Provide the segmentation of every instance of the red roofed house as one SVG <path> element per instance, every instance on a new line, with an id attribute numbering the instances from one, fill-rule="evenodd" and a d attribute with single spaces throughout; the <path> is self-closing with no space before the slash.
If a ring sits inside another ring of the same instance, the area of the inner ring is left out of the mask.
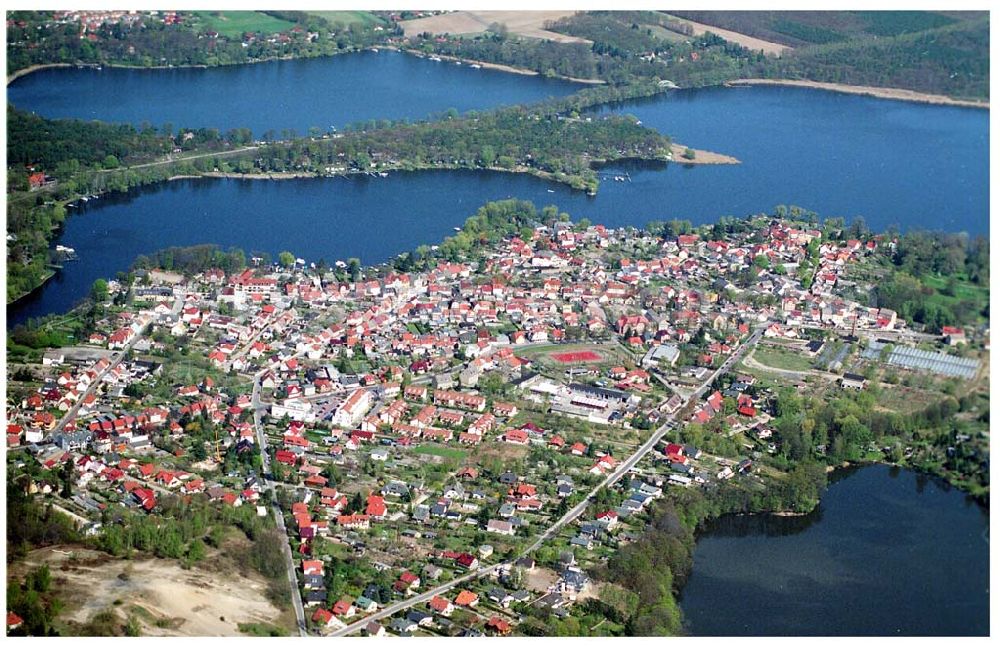
<path id="1" fill-rule="evenodd" d="M 313 623 L 325 627 L 332 627 L 337 621 L 333 613 L 323 608 L 318 608 L 312 616 Z"/>

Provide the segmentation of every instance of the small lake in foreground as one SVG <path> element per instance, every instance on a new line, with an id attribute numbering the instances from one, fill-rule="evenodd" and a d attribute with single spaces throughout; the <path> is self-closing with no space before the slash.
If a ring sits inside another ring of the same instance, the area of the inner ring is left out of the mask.
<path id="1" fill-rule="evenodd" d="M 818 509 L 804 517 L 728 516 L 711 523 L 698 539 L 692 573 L 679 599 L 689 633 L 698 636 L 760 636 L 989 635 L 989 513 L 939 479 L 883 465 L 873 465 L 834 474 Z"/>

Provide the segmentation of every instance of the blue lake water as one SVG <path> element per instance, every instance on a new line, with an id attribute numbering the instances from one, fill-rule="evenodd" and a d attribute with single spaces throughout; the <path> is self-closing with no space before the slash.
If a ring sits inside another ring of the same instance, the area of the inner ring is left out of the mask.
<path id="1" fill-rule="evenodd" d="M 8 102 L 50 118 L 78 118 L 161 126 L 166 122 L 178 127 L 249 128 L 260 138 L 270 129 L 280 138 L 283 129 L 295 129 L 301 136 L 314 126 L 326 131 L 332 126 L 340 128 L 357 121 L 373 119 L 422 119 L 453 107 L 461 112 L 513 104 L 530 103 L 575 92 L 582 86 L 562 80 L 516 74 L 433 61 L 393 51 L 365 52 L 329 57 L 210 68 L 139 69 L 107 68 L 101 70 L 65 68 L 43 70 L 18 79 L 8 87 Z"/>
<path id="2" fill-rule="evenodd" d="M 680 599 L 688 632 L 698 636 L 897 636 L 989 635 L 989 513 L 941 480 L 877 464 L 836 475 L 817 510 L 805 517 L 731 516 L 714 521 L 698 539 L 692 572 Z"/>
<path id="3" fill-rule="evenodd" d="M 81 258 L 34 295 L 8 309 L 8 325 L 48 313 L 62 311 L 84 296 L 93 280 L 126 269 L 137 255 L 172 245 L 211 243 L 276 253 L 286 248 L 308 259 L 359 257 L 366 263 L 380 262 L 423 243 L 435 244 L 485 201 L 506 197 L 530 199 L 540 206 L 552 203 L 574 216 L 613 226 L 642 225 L 652 219 L 684 218 L 703 224 L 722 216 L 769 212 L 778 204 L 797 204 L 827 216 L 864 217 L 872 229 L 921 227 L 988 235 L 989 114 L 985 110 L 925 105 L 795 88 L 759 87 L 680 91 L 655 99 L 603 109 L 629 113 L 686 145 L 735 155 L 744 163 L 733 166 L 622 164 L 606 174 L 628 172 L 631 182 L 603 181 L 596 198 L 536 178 L 499 173 L 440 171 L 392 174 L 386 179 L 346 178 L 293 181 L 231 180 L 183 181 L 93 203 L 68 219 L 59 243 L 75 248 Z M 566 82 L 468 68 L 385 52 L 205 70 L 52 70 L 21 78 L 8 89 L 11 101 L 45 115 L 229 127 L 304 129 L 322 123 L 342 124 L 365 118 L 418 117 L 453 106 L 461 110 L 536 99 L 576 89 Z"/>

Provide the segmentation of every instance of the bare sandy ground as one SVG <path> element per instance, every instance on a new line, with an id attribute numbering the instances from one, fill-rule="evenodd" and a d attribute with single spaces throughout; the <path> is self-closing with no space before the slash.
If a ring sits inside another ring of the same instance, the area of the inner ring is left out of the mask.
<path id="1" fill-rule="evenodd" d="M 590 43 L 587 40 L 544 30 L 545 22 L 573 15 L 577 11 L 457 11 L 398 23 L 404 28 L 404 34 L 408 37 L 424 32 L 458 34 L 472 34 L 484 32 L 491 23 L 499 23 L 506 24 L 509 32 L 523 36 L 568 43 L 575 42 Z"/>
<path id="2" fill-rule="evenodd" d="M 262 579 L 244 577 L 237 573 L 213 573 L 198 569 L 184 570 L 174 561 L 162 559 L 119 560 L 97 551 L 74 546 L 62 546 L 36 550 L 16 566 L 15 575 L 47 562 L 65 607 L 60 619 L 84 624 L 98 612 L 111 608 L 127 613 L 132 605 L 146 609 L 148 616 L 138 615 L 143 624 L 142 634 L 153 636 L 240 636 L 237 623 L 278 623 L 282 612 L 265 597 L 266 584 Z M 156 627 L 157 620 L 168 627 Z"/>
<path id="3" fill-rule="evenodd" d="M 989 109 L 989 101 L 976 101 L 956 99 L 943 95 L 923 93 L 905 89 L 876 87 L 872 86 L 859 86 L 801 80 L 759 79 L 741 79 L 730 82 L 729 85 L 781 85 L 813 88 L 844 93 L 864 95 L 879 98 L 909 101 L 943 105 L 949 105 Z"/>
<path id="4" fill-rule="evenodd" d="M 720 164 L 737 164 L 742 163 L 737 158 L 714 152 L 696 149 L 692 149 L 695 154 L 694 159 L 689 159 L 682 157 L 688 146 L 677 143 L 671 143 L 671 151 L 673 155 L 673 161 L 676 163 L 701 165 Z"/>
<path id="5" fill-rule="evenodd" d="M 694 30 L 694 35 L 700 35 L 710 31 L 728 41 L 736 43 L 755 51 L 762 50 L 767 54 L 780 55 L 787 50 L 792 50 L 789 46 L 760 39 L 751 36 L 709 25 L 673 16 L 669 16 L 676 21 L 690 25 Z"/>
<path id="6" fill-rule="evenodd" d="M 547 592 L 550 587 L 555 584 L 559 577 L 555 571 L 547 568 L 537 567 L 532 571 L 524 573 L 524 585 L 529 589 L 536 592 L 543 593 Z"/>

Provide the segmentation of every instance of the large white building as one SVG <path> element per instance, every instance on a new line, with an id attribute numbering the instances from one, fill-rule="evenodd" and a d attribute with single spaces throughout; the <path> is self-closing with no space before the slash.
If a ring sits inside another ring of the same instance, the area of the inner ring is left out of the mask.
<path id="1" fill-rule="evenodd" d="M 352 428 L 358 425 L 371 406 L 373 398 L 371 392 L 365 389 L 356 389 L 336 410 L 332 419 L 333 423 L 343 427 Z"/>
<path id="2" fill-rule="evenodd" d="M 285 401 L 281 403 L 276 403 L 271 406 L 271 415 L 276 418 L 282 418 L 286 415 L 293 420 L 309 423 L 314 422 L 316 418 L 311 404 L 307 401 L 298 398 Z"/>

